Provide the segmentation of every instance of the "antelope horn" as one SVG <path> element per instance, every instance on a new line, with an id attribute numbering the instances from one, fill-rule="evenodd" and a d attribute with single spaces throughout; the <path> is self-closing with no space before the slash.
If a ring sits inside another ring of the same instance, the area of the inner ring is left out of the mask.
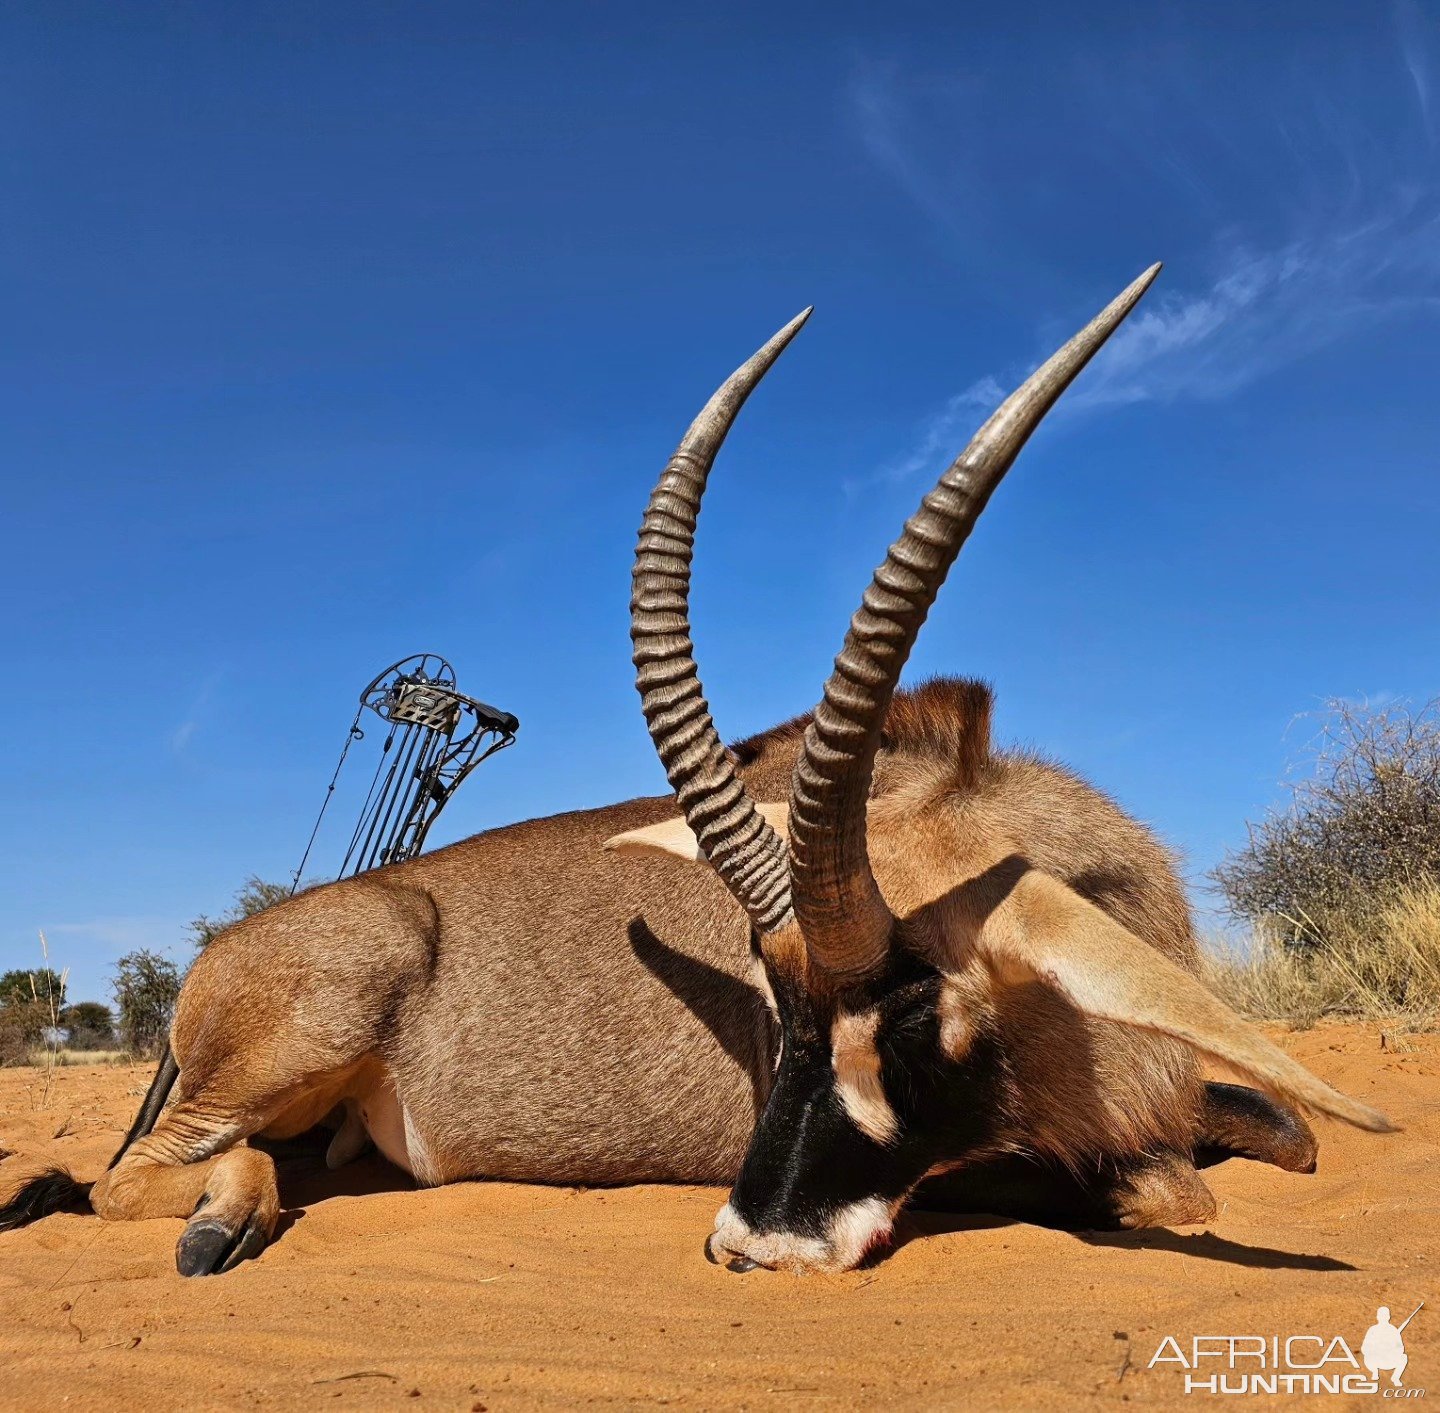
<path id="1" fill-rule="evenodd" d="M 791 895 L 785 844 L 750 799 L 716 731 L 694 659 L 687 609 L 694 535 L 701 500 L 714 459 L 744 401 L 810 315 L 808 308 L 783 328 L 721 386 L 690 427 L 656 485 L 641 525 L 633 572 L 631 629 L 638 688 L 652 741 L 701 850 L 762 933 L 776 930 L 792 918 Z"/>
<path id="2" fill-rule="evenodd" d="M 793 778 L 789 822 L 793 906 L 813 964 L 840 977 L 862 975 L 880 964 L 889 949 L 893 918 L 871 873 L 866 844 L 866 808 L 875 757 L 887 712 L 902 670 L 942 582 L 990 496 L 1046 412 L 1136 304 L 1159 272 L 1158 264 L 1149 269 L 1043 365 L 999 407 L 923 501 L 877 570 L 854 618 L 807 732 Z"/>

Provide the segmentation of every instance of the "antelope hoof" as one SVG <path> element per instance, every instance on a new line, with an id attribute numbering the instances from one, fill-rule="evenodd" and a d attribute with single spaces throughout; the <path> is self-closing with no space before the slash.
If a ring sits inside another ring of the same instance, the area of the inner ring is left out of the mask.
<path id="1" fill-rule="evenodd" d="M 180 1274 L 187 1277 L 216 1274 L 229 1270 L 242 1261 L 257 1256 L 268 1243 L 268 1235 L 261 1217 L 257 1212 L 237 1230 L 212 1217 L 195 1217 L 189 1222 L 177 1245 L 176 1264 Z"/>
<path id="2" fill-rule="evenodd" d="M 759 1263 L 749 1258 L 726 1251 L 722 1248 L 717 1249 L 714 1243 L 714 1233 L 705 1239 L 703 1248 L 705 1259 L 711 1264 L 724 1265 L 726 1269 L 738 1274 L 743 1274 L 761 1268 Z"/>
<path id="3" fill-rule="evenodd" d="M 1122 1178 L 1112 1195 L 1115 1221 L 1123 1229 L 1133 1229 L 1201 1224 L 1211 1221 L 1217 1213 L 1216 1200 L 1188 1160 L 1169 1155 L 1137 1166 Z"/>

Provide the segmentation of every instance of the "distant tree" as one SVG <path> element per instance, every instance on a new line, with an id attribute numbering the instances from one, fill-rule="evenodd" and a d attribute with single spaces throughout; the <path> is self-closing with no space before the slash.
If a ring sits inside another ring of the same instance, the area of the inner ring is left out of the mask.
<path id="1" fill-rule="evenodd" d="M 68 1047 L 79 1050 L 99 1050 L 113 1047 L 116 1040 L 113 1016 L 109 1008 L 98 1002 L 85 1001 L 66 1006 L 59 1014 L 60 1025 L 68 1032 Z"/>
<path id="2" fill-rule="evenodd" d="M 11 1004 L 27 1005 L 36 1001 L 48 1006 L 53 1002 L 57 1010 L 65 1001 L 65 978 L 48 967 L 32 969 L 13 969 L 0 974 L 0 1006 Z"/>
<path id="3" fill-rule="evenodd" d="M 117 963 L 113 985 L 119 1019 L 120 1038 L 125 1048 L 137 1054 L 152 1055 L 158 1052 L 165 1039 L 181 984 L 181 974 L 174 963 L 152 951 L 141 949 L 121 957 Z"/>
<path id="4" fill-rule="evenodd" d="M 223 931 L 230 926 L 289 898 L 292 894 L 292 884 L 267 881 L 252 874 L 235 894 L 233 904 L 216 918 L 201 914 L 189 924 L 190 938 L 201 951 Z M 303 888 L 316 886 L 314 882 L 309 882 Z"/>

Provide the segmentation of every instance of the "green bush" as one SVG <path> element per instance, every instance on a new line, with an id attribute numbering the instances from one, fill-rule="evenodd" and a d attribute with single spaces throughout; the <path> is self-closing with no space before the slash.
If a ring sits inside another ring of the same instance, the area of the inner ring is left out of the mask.
<path id="1" fill-rule="evenodd" d="M 192 921 L 189 927 L 191 938 L 198 949 L 202 950 L 229 926 L 288 899 L 294 891 L 291 884 L 270 882 L 252 874 L 236 893 L 231 907 L 213 919 L 203 914 Z M 314 887 L 315 883 L 306 883 L 305 888 Z"/>
<path id="2" fill-rule="evenodd" d="M 121 957 L 117 963 L 113 985 L 119 1019 L 119 1035 L 124 1047 L 137 1055 L 152 1056 L 158 1053 L 166 1039 L 181 983 L 181 974 L 174 963 L 156 953 L 143 949 Z"/>

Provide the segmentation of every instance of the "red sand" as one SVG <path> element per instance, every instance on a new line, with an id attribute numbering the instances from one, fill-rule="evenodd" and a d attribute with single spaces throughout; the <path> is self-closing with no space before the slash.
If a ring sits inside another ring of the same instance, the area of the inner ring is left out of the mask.
<path id="1" fill-rule="evenodd" d="M 1355 1350 L 1379 1303 L 1401 1315 L 1432 1295 L 1440 1246 L 1440 1036 L 1382 1039 L 1375 1027 L 1329 1026 L 1280 1040 L 1324 1078 L 1388 1111 L 1407 1131 L 1383 1138 L 1325 1125 L 1318 1174 L 1304 1177 L 1237 1160 L 1207 1171 L 1222 1211 L 1206 1230 L 1077 1235 L 983 1219 L 905 1218 L 898 1250 L 876 1268 L 839 1277 L 738 1276 L 705 1264 L 700 1245 L 725 1194 L 715 1189 L 649 1188 L 583 1191 L 478 1183 L 420 1192 L 374 1157 L 327 1176 L 311 1153 L 281 1163 L 285 1213 L 277 1240 L 260 1258 L 223 1277 L 182 1281 L 172 1263 L 180 1220 L 109 1225 L 90 1215 L 60 1215 L 0 1239 L 0 1404 L 7 1408 L 434 1407 L 453 1409 L 666 1403 L 700 1408 L 808 1405 L 1064 1409 L 1104 1404 L 1196 1407 L 1174 1366 L 1146 1368 L 1163 1335 L 1230 1334 L 1341 1334 Z M 83 1177 L 96 1176 L 128 1124 L 150 1075 L 146 1069 L 89 1067 L 55 1071 L 0 1070 L 0 1180 L 6 1191 L 38 1160 L 63 1161 Z M 1440 1298 L 1405 1331 L 1411 1360 L 1405 1383 L 1440 1396 Z"/>

